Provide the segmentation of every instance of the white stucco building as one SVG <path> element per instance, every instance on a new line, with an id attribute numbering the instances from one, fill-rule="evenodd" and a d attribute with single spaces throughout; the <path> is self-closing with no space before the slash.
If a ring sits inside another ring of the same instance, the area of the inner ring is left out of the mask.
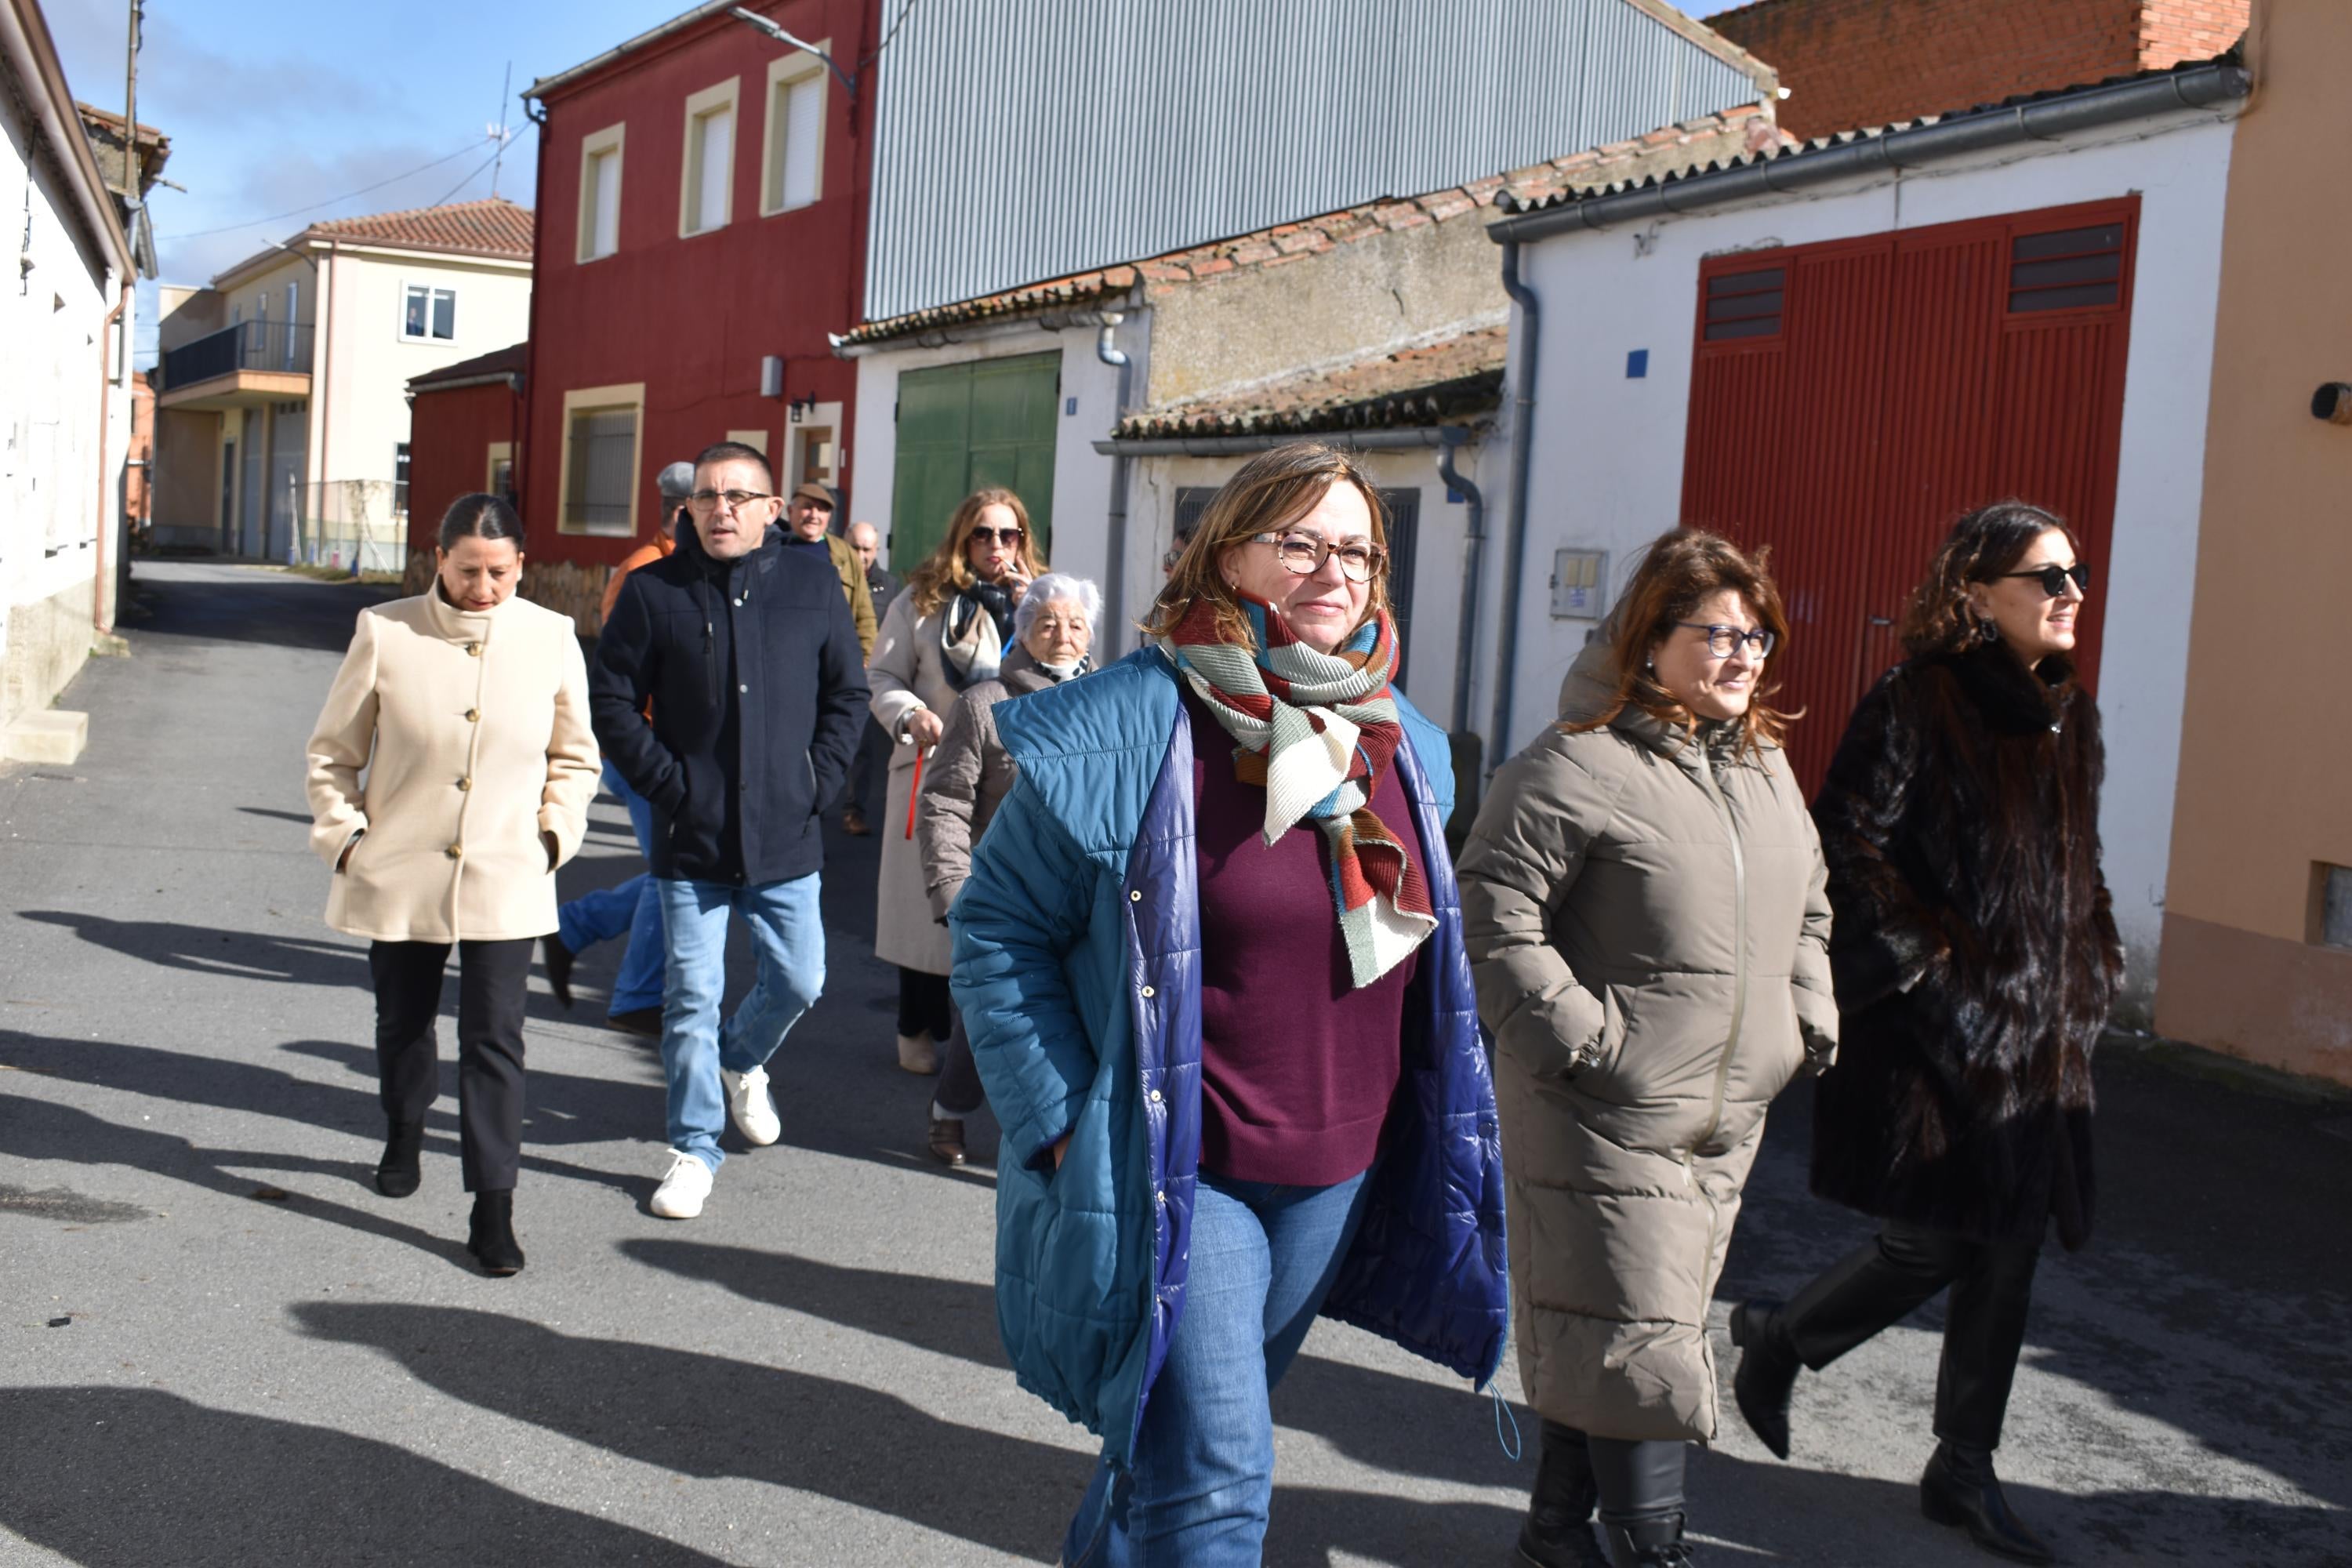
<path id="1" fill-rule="evenodd" d="M 205 289 L 165 289 L 159 338 L 155 538 L 160 544 L 201 545 L 244 557 L 349 561 L 355 547 L 368 567 L 399 571 L 405 563 L 405 498 L 410 428 L 406 387 L 410 378 L 507 346 L 529 336 L 533 216 L 528 208 L 495 198 L 320 223 L 217 275 Z"/>
<path id="2" fill-rule="evenodd" d="M 1532 418 L 1488 450 L 1488 472 L 1508 470 L 1477 664 L 1491 756 L 1524 747 L 1553 717 L 1560 680 L 1648 541 L 1676 524 L 1716 527 L 1744 545 L 1769 545 L 1791 617 L 1790 685 L 1811 706 L 1791 750 L 1809 789 L 1860 693 L 1899 653 L 1892 629 L 1935 544 L 1961 510 L 2013 494 L 2053 508 L 2075 525 L 2098 575 L 2084 648 L 2105 721 L 2108 763 L 2101 826 L 2118 923 L 2132 956 L 2130 1003 L 2143 1009 L 2153 986 L 2177 772 L 2227 177 L 2246 72 L 2213 61 L 1720 164 L 1607 193 L 1522 205 L 1489 231 L 1521 279 L 1504 407 L 1531 395 Z M 1552 586 L 1561 551 L 1569 562 L 1604 561 L 1603 593 L 1563 614 Z"/>
<path id="3" fill-rule="evenodd" d="M 0 15 L 0 185 L 24 195 L 24 235 L 16 277 L 0 293 L 0 336 L 7 371 L 0 376 L 0 758 L 68 762 L 79 753 L 86 726 L 79 714 L 58 712 L 50 705 L 112 626 L 114 571 L 122 547 L 121 499 L 131 424 L 135 260 L 116 205 L 95 159 L 38 6 L 26 0 L 4 0 Z"/>

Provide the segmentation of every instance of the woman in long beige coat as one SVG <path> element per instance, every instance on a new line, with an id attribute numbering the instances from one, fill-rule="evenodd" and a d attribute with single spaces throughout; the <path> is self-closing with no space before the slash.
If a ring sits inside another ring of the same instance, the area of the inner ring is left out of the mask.
<path id="1" fill-rule="evenodd" d="M 911 823 L 919 763 L 939 742 L 959 693 L 995 676 L 1013 640 L 1013 616 L 1029 582 L 1045 569 L 1020 498 L 1009 489 L 988 487 L 961 502 L 939 547 L 914 571 L 885 616 L 867 665 L 871 714 L 892 742 L 877 903 L 877 954 L 901 970 L 897 1047 L 901 1068 L 926 1076 L 939 1070 L 939 1048 L 950 1036 L 949 934 L 933 916 Z"/>
<path id="2" fill-rule="evenodd" d="M 584 661 L 570 618 L 512 596 L 521 571 L 520 521 L 505 500 L 477 493 L 455 502 L 442 523 L 434 585 L 424 595 L 364 610 L 308 747 L 313 847 L 332 869 L 326 919 L 336 931 L 370 939 L 381 1092 L 389 1134 L 374 1181 L 385 1196 L 404 1197 L 418 1190 L 424 1118 L 436 1093 L 436 1021 L 450 946 L 460 952 L 459 1097 L 463 1184 L 475 1197 L 467 1247 L 488 1273 L 514 1274 L 524 1262 L 511 1226 L 523 1105 L 523 1015 L 532 944 L 556 926 L 555 869 L 579 848 L 600 761 L 589 724 Z"/>
<path id="3" fill-rule="evenodd" d="M 1712 534 L 1675 531 L 1654 543 L 1613 616 L 1576 662 L 1562 691 L 1559 723 L 1500 771 L 1459 863 L 1468 944 L 1481 1015 L 1496 1041 L 1517 1341 L 1525 1393 L 1543 1421 L 1543 1456 L 1519 1552 L 1537 1566 L 1685 1564 L 1682 1465 L 1687 1441 L 1711 1439 L 1718 1424 L 1717 1378 L 1705 1321 L 1772 1097 L 1799 1071 L 1828 1065 L 1837 1029 L 1825 951 L 1829 927 L 1822 849 L 1779 741 L 1785 721 L 1765 705 L 1770 657 L 1787 630 L 1779 596 L 1762 568 Z M 1598 1552 L 1589 1523 L 1597 1503 L 1610 1555 Z"/>

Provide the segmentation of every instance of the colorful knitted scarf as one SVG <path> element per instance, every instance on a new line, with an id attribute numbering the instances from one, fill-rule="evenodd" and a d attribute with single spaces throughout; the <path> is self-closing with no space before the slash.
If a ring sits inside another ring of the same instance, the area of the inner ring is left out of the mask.
<path id="1" fill-rule="evenodd" d="M 1369 622 L 1333 654 L 1323 654 L 1298 641 L 1266 603 L 1243 596 L 1254 641 L 1229 641 L 1210 602 L 1199 599 L 1171 634 L 1155 641 L 1235 742 L 1236 776 L 1267 790 L 1263 839 L 1270 846 L 1302 818 L 1313 818 L 1329 843 L 1331 889 L 1357 988 L 1373 983 L 1412 952 L 1437 926 L 1428 888 L 1402 839 L 1369 805 L 1378 777 L 1390 767 L 1404 738 L 1391 684 L 1398 655 L 1393 626 L 1384 613 Z"/>

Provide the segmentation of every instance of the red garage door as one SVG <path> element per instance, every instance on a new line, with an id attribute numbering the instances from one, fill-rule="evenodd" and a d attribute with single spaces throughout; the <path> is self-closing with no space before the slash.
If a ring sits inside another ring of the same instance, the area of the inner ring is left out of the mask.
<path id="1" fill-rule="evenodd" d="M 1901 651 L 1895 634 L 1910 591 L 1956 515 L 1990 500 L 2017 496 L 2063 516 L 2082 538 L 2084 557 L 2104 570 L 2112 526 L 2138 207 L 2137 197 L 1843 241 L 1717 258 L 1702 265 L 1682 517 L 1750 547 L 1768 545 L 1793 622 L 1780 703 L 1807 711 L 1792 738 L 1791 759 L 1808 793 L 1817 785 L 1855 702 Z M 2103 616 L 2095 593 L 2084 617 L 2079 659 L 2086 680 L 2095 678 Z"/>

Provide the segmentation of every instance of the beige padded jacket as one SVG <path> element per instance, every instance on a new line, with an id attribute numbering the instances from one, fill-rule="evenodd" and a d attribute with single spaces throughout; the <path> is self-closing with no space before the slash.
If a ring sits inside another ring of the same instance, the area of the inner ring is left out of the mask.
<path id="1" fill-rule="evenodd" d="M 1633 708 L 1602 729 L 1570 734 L 1555 727 L 1500 770 L 1459 861 L 1466 939 L 1482 1018 L 1496 1041 L 1496 1090 L 1506 1170 L 1515 1334 L 1525 1394 L 1540 1415 L 1599 1436 L 1628 1439 L 1711 1439 L 1717 1426 L 1717 1377 L 1705 1324 L 1770 1100 L 1802 1067 L 1828 1065 L 1837 1023 L 1825 953 L 1830 919 L 1819 840 L 1783 753 L 1734 758 L 1728 728 L 1694 739 Z M 1597 716 L 1611 693 L 1607 641 L 1596 637 L 1570 672 L 1559 702 L 1563 721 Z"/>
<path id="2" fill-rule="evenodd" d="M 541 832 L 554 835 L 558 865 L 578 850 L 601 765 L 588 718 L 584 661 L 572 619 L 516 596 L 485 614 L 462 611 L 441 598 L 436 584 L 425 594 L 364 609 L 308 747 L 313 848 L 331 868 L 356 836 L 348 862 L 331 879 L 326 921 L 334 930 L 375 940 L 445 942 L 537 937 L 556 929 L 556 882 Z"/>

